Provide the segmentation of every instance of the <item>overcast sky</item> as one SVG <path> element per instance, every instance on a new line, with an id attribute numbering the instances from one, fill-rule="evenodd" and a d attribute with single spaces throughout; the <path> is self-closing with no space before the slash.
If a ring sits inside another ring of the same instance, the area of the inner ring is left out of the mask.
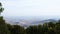
<path id="1" fill-rule="evenodd" d="M 60 18 L 60 0 L 0 0 L 0 2 L 2 2 L 4 9 L 5 9 L 3 13 L 1 14 L 4 16 L 8 16 L 6 17 L 11 16 L 9 17 L 14 16 L 38 16 L 48 18 Z"/>

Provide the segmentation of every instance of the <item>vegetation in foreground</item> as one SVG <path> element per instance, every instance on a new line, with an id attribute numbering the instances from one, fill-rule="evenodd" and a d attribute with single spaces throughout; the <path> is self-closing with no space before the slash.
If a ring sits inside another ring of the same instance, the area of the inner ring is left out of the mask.
<path id="1" fill-rule="evenodd" d="M 60 19 L 58 22 L 54 23 L 53 22 L 45 23 L 42 25 L 38 25 L 30 26 L 25 29 L 24 27 L 17 25 L 15 25 L 7 24 L 3 18 L 3 16 L 0 16 L 0 34 L 60 34 Z M 4 9 L 3 7 L 2 9 L 2 4 L 0 2 L 0 8 L 1 6 L 0 11 L 0 15 L 1 13 Z"/>

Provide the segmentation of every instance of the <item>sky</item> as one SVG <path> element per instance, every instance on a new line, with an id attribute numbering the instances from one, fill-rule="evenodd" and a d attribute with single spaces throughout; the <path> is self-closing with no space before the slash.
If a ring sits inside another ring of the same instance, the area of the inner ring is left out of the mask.
<path id="1" fill-rule="evenodd" d="M 28 16 L 32 17 L 30 16 L 37 17 L 42 17 L 42 19 L 45 18 L 60 18 L 60 0 L 0 0 L 1 3 L 3 4 L 4 10 L 2 14 L 4 17 L 13 17 L 17 16 L 15 17 L 19 16 L 17 17 L 23 16 L 30 17 Z"/>

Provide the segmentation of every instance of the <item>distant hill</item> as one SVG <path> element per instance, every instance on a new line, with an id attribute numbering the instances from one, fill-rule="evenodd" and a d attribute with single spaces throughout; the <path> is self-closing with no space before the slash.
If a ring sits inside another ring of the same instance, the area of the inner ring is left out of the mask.
<path id="1" fill-rule="evenodd" d="M 42 20 L 38 19 L 36 19 L 32 20 L 34 19 L 30 20 L 22 19 L 12 19 L 6 18 L 6 20 L 5 18 L 6 22 L 14 25 L 16 24 L 26 27 L 30 25 L 36 25 L 45 23 L 52 22 L 57 22 L 57 20 L 53 19 Z"/>
<path id="2" fill-rule="evenodd" d="M 48 20 L 37 21 L 33 21 L 28 24 L 30 25 L 25 24 L 22 26 L 26 26 L 24 27 L 31 25 L 36 25 L 41 24 L 42 26 L 43 23 L 54 22 L 54 23 L 58 21 L 57 20 L 51 19 L 46 19 Z"/>
<path id="3" fill-rule="evenodd" d="M 48 20 L 43 20 L 39 22 L 43 23 L 47 22 L 45 23 L 50 22 L 57 22 L 57 20 L 51 19 L 46 19 Z"/>
<path id="4" fill-rule="evenodd" d="M 36 24 L 34 25 L 41 24 L 51 22 L 57 22 L 57 20 L 51 19 L 46 19 L 48 20 L 44 20 L 40 21 L 42 20 L 38 21 L 32 21 L 31 25 L 32 24 Z"/>

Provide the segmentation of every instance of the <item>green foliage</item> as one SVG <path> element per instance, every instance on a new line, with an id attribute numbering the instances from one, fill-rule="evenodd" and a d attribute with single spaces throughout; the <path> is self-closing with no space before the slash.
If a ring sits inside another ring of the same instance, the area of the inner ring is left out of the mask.
<path id="1" fill-rule="evenodd" d="M 5 22 L 5 19 L 4 21 L 2 15 L 0 18 L 0 34 L 10 34 L 7 26 Z"/>
<path id="2" fill-rule="evenodd" d="M 26 29 L 27 30 L 27 34 L 60 34 L 60 19 L 58 22 L 54 23 L 53 22 L 45 23 L 43 25 L 31 26 Z"/>
<path id="3" fill-rule="evenodd" d="M 13 25 L 13 27 L 11 33 L 12 34 L 26 34 L 23 32 L 25 32 L 23 27 L 22 27 L 18 25 Z"/>
<path id="4" fill-rule="evenodd" d="M 0 5 L 0 15 L 1 13 L 4 9 L 2 6 L 1 2 Z"/>
<path id="5" fill-rule="evenodd" d="M 1 6 L 2 6 L 1 2 L 0 5 Z"/>
<path id="6" fill-rule="evenodd" d="M 5 8 L 0 8 L 0 14 L 4 9 Z"/>
<path id="7" fill-rule="evenodd" d="M 26 29 L 27 33 L 28 34 L 37 34 L 38 30 L 37 32 L 37 26 L 30 26 Z"/>
<path id="8" fill-rule="evenodd" d="M 10 34 L 9 29 L 8 31 L 7 23 L 6 25 L 4 18 L 3 20 L 3 16 L 0 16 L 0 34 Z M 0 7 L 1 7 L 0 9 L 0 14 L 3 10 L 1 9 L 3 9 L 1 6 L 3 5 L 0 3 Z"/>

